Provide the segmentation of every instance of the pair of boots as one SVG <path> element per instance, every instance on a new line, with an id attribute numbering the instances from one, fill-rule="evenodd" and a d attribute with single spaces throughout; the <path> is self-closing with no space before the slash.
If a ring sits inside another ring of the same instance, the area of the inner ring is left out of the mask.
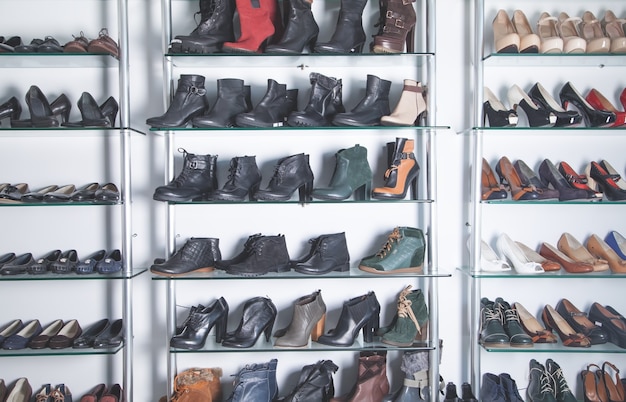
<path id="1" fill-rule="evenodd" d="M 454 383 L 450 382 L 446 385 L 446 391 L 445 396 L 443 402 L 478 402 L 478 399 L 475 397 L 470 384 L 466 382 L 463 383 L 461 388 L 462 390 L 462 396 L 458 397 L 456 386 Z"/>
<path id="2" fill-rule="evenodd" d="M 222 400 L 222 393 L 220 379 L 222 372 L 222 368 L 191 368 L 177 374 L 174 380 L 174 387 L 173 394 L 170 400 L 172 402 L 218 402 Z M 167 397 L 162 397 L 158 402 L 167 402 Z"/>

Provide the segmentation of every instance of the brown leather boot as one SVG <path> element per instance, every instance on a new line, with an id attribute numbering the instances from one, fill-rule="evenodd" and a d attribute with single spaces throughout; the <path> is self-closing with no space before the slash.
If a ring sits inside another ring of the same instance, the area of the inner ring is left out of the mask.
<path id="1" fill-rule="evenodd" d="M 171 402 L 222 402 L 222 396 L 220 380 L 222 373 L 222 368 L 191 368 L 176 375 L 174 382 L 174 393 L 171 398 Z"/>
<path id="2" fill-rule="evenodd" d="M 359 375 L 356 383 L 350 392 L 345 395 L 331 399 L 330 402 L 381 402 L 388 392 L 390 387 L 386 372 L 386 351 L 378 351 L 376 352 L 361 352 L 359 359 Z"/>

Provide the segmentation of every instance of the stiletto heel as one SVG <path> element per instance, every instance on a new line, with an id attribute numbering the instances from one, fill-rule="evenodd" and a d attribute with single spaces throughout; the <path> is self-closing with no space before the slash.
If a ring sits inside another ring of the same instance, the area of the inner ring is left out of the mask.
<path id="1" fill-rule="evenodd" d="M 587 199 L 587 192 L 583 190 L 572 188 L 568 182 L 555 167 L 549 159 L 545 159 L 541 164 L 539 168 L 539 174 L 541 181 L 545 186 L 552 185 L 553 188 L 559 191 L 559 200 L 564 201 L 580 199 Z"/>
<path id="2" fill-rule="evenodd" d="M 560 162 L 558 166 L 558 170 L 567 181 L 572 188 L 579 189 L 585 191 L 588 199 L 602 199 L 602 193 L 594 190 L 590 188 L 587 184 L 587 176 L 577 174 L 574 170 L 568 163 L 564 162 Z"/>
<path id="3" fill-rule="evenodd" d="M 530 127 L 539 127 L 554 126 L 557 120 L 556 116 L 552 111 L 537 104 L 517 85 L 513 85 L 509 90 L 507 95 L 509 102 L 513 107 L 513 109 L 517 111 L 519 105 L 526 114 L 528 121 Z"/>
<path id="4" fill-rule="evenodd" d="M 559 95 L 563 108 L 567 109 L 569 102 L 578 109 L 584 117 L 585 123 L 588 127 L 603 127 L 608 126 L 614 123 L 616 119 L 615 114 L 607 111 L 597 110 L 587 102 L 573 85 L 568 81 L 560 90 Z"/>
<path id="5" fill-rule="evenodd" d="M 581 123 L 583 116 L 579 113 L 575 111 L 570 111 L 563 109 L 559 103 L 550 95 L 540 83 L 536 83 L 528 93 L 528 96 L 538 105 L 554 113 L 556 117 L 555 127 L 564 127 L 574 125 Z"/>
<path id="6" fill-rule="evenodd" d="M 244 304 L 242 317 L 238 327 L 234 332 L 227 333 L 222 343 L 223 347 L 248 348 L 254 345 L 262 333 L 265 334 L 266 340 L 269 341 L 277 313 L 276 305 L 268 298 L 260 297 L 256 297 L 249 300 Z"/>
<path id="7" fill-rule="evenodd" d="M 415 182 L 413 189 L 412 195 L 417 197 L 417 178 L 419 174 L 420 167 L 416 160 L 413 152 L 414 148 L 414 140 L 403 138 L 396 138 L 396 143 L 387 143 L 388 159 L 388 163 L 389 167 L 384 174 L 385 182 L 385 186 L 372 189 L 372 198 L 379 199 L 404 199 L 411 183 Z"/>
<path id="8" fill-rule="evenodd" d="M 500 178 L 500 182 L 511 191 L 511 198 L 514 200 L 534 200 L 538 199 L 539 195 L 531 185 L 522 181 L 508 158 L 505 156 L 501 158 L 496 166 L 496 172 Z"/>
<path id="9" fill-rule="evenodd" d="M 507 110 L 503 104 L 488 87 L 484 87 L 484 94 L 485 100 L 483 104 L 483 126 L 486 126 L 487 118 L 489 122 L 489 127 L 513 127 L 517 125 L 518 121 L 518 116 L 516 111 L 512 109 Z"/>
<path id="10" fill-rule="evenodd" d="M 551 199 L 558 198 L 559 194 L 558 190 L 550 188 L 542 182 L 534 171 L 522 160 L 517 160 L 514 164 L 515 169 L 523 182 L 528 183 L 535 188 L 539 196 L 538 199 Z"/>
<path id="11" fill-rule="evenodd" d="M 564 346 L 573 347 L 590 347 L 591 343 L 588 337 L 581 333 L 577 333 L 554 308 L 547 304 L 542 311 L 542 319 L 547 329 L 555 331 L 559 336 Z"/>
<path id="12" fill-rule="evenodd" d="M 610 127 L 615 127 L 620 126 L 626 124 L 626 112 L 622 112 L 617 110 L 615 106 L 603 95 L 597 90 L 594 88 L 590 90 L 585 99 L 591 106 L 597 110 L 607 111 L 615 114 L 616 118 L 615 122 Z"/>
<path id="13" fill-rule="evenodd" d="M 13 96 L 6 102 L 0 105 L 0 120 L 7 118 L 10 118 L 11 121 L 18 120 L 20 117 L 22 110 L 21 106 L 17 98 Z"/>
<path id="14" fill-rule="evenodd" d="M 180 332 L 174 335 L 170 340 L 170 346 L 176 348 L 196 350 L 202 348 L 211 329 L 215 326 L 216 340 L 219 344 L 225 335 L 226 331 L 226 323 L 229 310 L 229 306 L 224 298 L 222 296 L 211 305 L 205 308 L 192 308 L 189 315 L 185 321 L 185 325 L 181 328 Z"/>

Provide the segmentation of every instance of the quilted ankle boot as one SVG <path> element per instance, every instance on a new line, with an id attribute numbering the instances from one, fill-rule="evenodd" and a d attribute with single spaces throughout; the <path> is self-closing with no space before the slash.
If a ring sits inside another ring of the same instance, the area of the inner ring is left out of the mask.
<path id="1" fill-rule="evenodd" d="M 296 110 L 298 89 L 287 89 L 285 84 L 280 84 L 272 79 L 268 79 L 268 87 L 266 93 L 263 98 L 254 108 L 252 112 L 237 114 L 236 121 L 236 125 L 240 127 L 259 127 L 263 128 L 276 127 L 280 127 L 284 125 L 290 113 Z"/>
<path id="2" fill-rule="evenodd" d="M 303 347 L 307 345 L 309 340 L 316 341 L 322 334 L 324 330 L 326 311 L 326 306 L 321 295 L 319 290 L 310 295 L 304 296 L 295 301 L 292 319 L 290 323 L 286 328 L 276 331 L 275 335 L 277 338 L 274 345 L 278 347 Z"/>
<path id="3" fill-rule="evenodd" d="M 333 119 L 332 124 L 338 126 L 373 126 L 380 125 L 380 119 L 384 116 L 390 114 L 389 97 L 389 93 L 391 85 L 391 81 L 385 80 L 373 75 L 367 75 L 366 93 L 363 99 L 358 103 L 356 107 L 349 112 L 341 113 L 337 114 Z"/>
<path id="4" fill-rule="evenodd" d="M 225 402 L 272 402 L 278 396 L 278 389 L 276 375 L 277 359 L 273 359 L 266 363 L 246 365 L 237 375 L 234 382 L 235 386 L 232 393 Z"/>
<path id="5" fill-rule="evenodd" d="M 319 28 L 313 16 L 311 8 L 312 0 L 289 0 L 289 14 L 284 34 L 278 43 L 268 45 L 266 48 L 266 53 L 275 53 L 288 54 L 301 53 L 306 45 L 312 54 L 319 32 Z"/>
<path id="6" fill-rule="evenodd" d="M 230 128 L 235 126 L 235 119 L 238 114 L 252 111 L 250 86 L 244 85 L 244 81 L 239 79 L 220 79 L 216 81 L 218 89 L 216 102 L 208 113 L 208 114 L 196 117 L 192 121 L 192 126 L 201 128 L 205 127 Z"/>
<path id="7" fill-rule="evenodd" d="M 173 53 L 187 53 L 204 54 L 221 52 L 223 42 L 231 42 L 235 40 L 233 24 L 233 20 L 235 9 L 235 0 L 200 0 L 199 5 L 200 9 L 199 13 L 201 17 L 200 24 L 188 35 L 177 35 L 171 43 L 170 50 Z"/>
<path id="8" fill-rule="evenodd" d="M 145 122 L 152 127 L 185 127 L 193 118 L 202 114 L 209 108 L 209 102 L 206 96 L 205 81 L 205 77 L 200 75 L 181 75 L 178 81 L 178 86 L 171 103 L 166 113 L 161 116 L 148 118 Z"/>
<path id="9" fill-rule="evenodd" d="M 192 237 L 169 259 L 161 263 L 152 265 L 150 269 L 152 273 L 165 276 L 174 276 L 187 274 L 193 272 L 209 272 L 213 271 L 215 261 L 221 259 L 221 253 L 219 249 L 219 239 L 215 238 L 194 238 Z"/>
<path id="10" fill-rule="evenodd" d="M 385 397 L 381 402 L 425 402 L 426 399 L 422 396 L 422 391 L 428 387 L 429 377 L 428 378 L 429 358 L 429 351 L 405 351 L 402 357 L 401 370 L 405 375 L 402 387 L 393 393 Z"/>
<path id="11" fill-rule="evenodd" d="M 282 37 L 283 29 L 282 20 L 277 0 L 236 0 L 236 8 L 238 12 L 241 31 L 241 34 L 236 41 L 230 41 L 223 44 L 222 50 L 227 53 L 259 53 L 263 52 L 265 45 L 269 42 L 275 41 Z"/>
<path id="12" fill-rule="evenodd" d="M 381 117 L 381 124 L 384 126 L 407 126 L 418 125 L 421 120 L 425 121 L 426 117 L 426 101 L 423 93 L 424 89 L 421 83 L 414 80 L 405 79 L 402 93 L 399 101 L 391 115 Z"/>
<path id="13" fill-rule="evenodd" d="M 409 285 L 400 293 L 397 304 L 397 314 L 394 318 L 394 322 L 390 329 L 383 334 L 382 338 L 382 342 L 390 345 L 408 347 L 412 345 L 416 341 L 425 341 L 427 337 L 428 315 L 428 311 L 422 291 L 418 289 L 411 291 L 411 285 Z"/>
<path id="14" fill-rule="evenodd" d="M 371 191 L 372 172 L 367 159 L 367 149 L 357 144 L 353 148 L 343 149 L 336 153 L 336 165 L 328 188 L 317 188 L 312 191 L 312 197 L 325 200 L 344 200 L 350 197 L 354 193 L 355 200 L 369 200 Z"/>
<path id="15" fill-rule="evenodd" d="M 338 366 L 334 364 L 331 360 L 319 360 L 316 364 L 303 366 L 297 385 L 294 389 L 288 396 L 278 399 L 277 402 L 329 402 L 334 395 L 334 384 L 332 374 L 338 370 Z"/>
<path id="16" fill-rule="evenodd" d="M 222 368 L 191 368 L 177 374 L 174 380 L 174 392 L 170 402 L 217 402 L 222 400 L 222 394 L 220 382 L 220 378 L 222 375 Z"/>
<path id="17" fill-rule="evenodd" d="M 178 149 L 184 154 L 183 167 L 181 173 L 168 184 L 156 188 L 153 197 L 154 200 L 162 201 L 179 202 L 197 201 L 205 199 L 209 194 L 217 188 L 216 167 L 217 155 L 197 155 L 188 153 L 183 149 Z"/>
<path id="18" fill-rule="evenodd" d="M 372 197 L 376 199 L 404 199 L 409 188 L 411 188 L 411 195 L 412 199 L 417 199 L 418 195 L 418 180 L 420 167 L 415 157 L 414 150 L 414 140 L 403 138 L 396 138 L 391 159 L 389 166 L 384 175 L 385 183 L 383 187 L 374 188 L 372 192 Z"/>
<path id="19" fill-rule="evenodd" d="M 402 53 L 405 49 L 404 45 L 406 41 L 406 48 L 407 52 L 413 52 L 415 36 L 414 28 L 416 21 L 416 13 L 413 4 L 414 0 L 380 0 L 380 15 L 379 26 L 381 26 L 379 33 L 375 35 L 371 48 L 374 53 Z"/>
<path id="20" fill-rule="evenodd" d="M 274 173 L 266 189 L 257 191 L 254 195 L 254 199 L 258 200 L 277 201 L 285 201 L 289 200 L 295 191 L 299 190 L 299 202 L 304 203 L 310 201 L 314 177 L 309 164 L 309 155 L 301 153 L 283 158 L 279 160 Z"/>
<path id="21" fill-rule="evenodd" d="M 360 352 L 359 363 L 359 373 L 357 381 L 350 393 L 337 398 L 332 398 L 330 402 L 379 402 L 386 396 L 389 391 L 389 383 L 386 372 L 386 351 L 378 351 L 376 352 Z"/>
<path id="22" fill-rule="evenodd" d="M 362 259 L 359 265 L 359 269 L 369 272 L 379 274 L 410 273 L 423 273 L 424 258 L 426 245 L 423 233 L 420 229 L 408 227 L 396 227 L 389 235 L 387 241 L 378 253 Z"/>
<path id="23" fill-rule="evenodd" d="M 316 73 L 311 73 L 309 76 L 312 87 L 310 91 L 310 98 L 308 103 L 303 111 L 295 111 L 290 114 L 287 120 L 287 125 L 297 127 L 299 126 L 308 127 L 331 126 L 333 119 L 336 114 L 346 112 L 342 102 L 342 80 Z"/>
<path id="24" fill-rule="evenodd" d="M 209 196 L 209 200 L 232 201 L 244 201 L 246 195 L 252 201 L 252 196 L 259 188 L 261 181 L 261 173 L 256 163 L 255 156 L 246 156 L 242 157 L 236 157 L 231 159 L 228 179 L 221 190 L 215 190 Z"/>
<path id="25" fill-rule="evenodd" d="M 344 272 L 349 270 L 349 263 L 350 259 L 345 236 L 345 232 L 323 235 L 312 242 L 312 249 L 307 258 L 301 259 L 294 267 L 295 271 L 303 274 L 320 275 L 335 271 Z"/>
<path id="26" fill-rule="evenodd" d="M 278 235 L 276 236 L 262 236 L 256 239 L 252 245 L 252 252 L 242 261 L 238 263 L 230 265 L 225 271 L 230 274 L 245 276 L 257 276 L 266 274 L 269 272 L 285 272 L 290 271 L 289 258 L 284 235 Z"/>
<path id="27" fill-rule="evenodd" d="M 367 0 L 341 0 L 341 4 L 336 26 L 333 34 L 329 42 L 316 44 L 314 51 L 318 53 L 361 53 L 366 39 L 364 28 L 363 30 L 362 16 Z"/>

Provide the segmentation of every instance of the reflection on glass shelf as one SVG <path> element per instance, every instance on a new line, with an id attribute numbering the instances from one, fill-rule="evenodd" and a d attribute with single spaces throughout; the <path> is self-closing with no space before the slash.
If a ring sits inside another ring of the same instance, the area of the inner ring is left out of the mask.
<path id="1" fill-rule="evenodd" d="M 87 202 L 78 202 L 74 201 L 68 202 L 52 202 L 30 203 L 26 203 L 19 201 L 12 201 L 4 200 L 0 199 L 0 207 L 42 207 L 65 206 L 89 206 L 93 207 L 106 206 L 111 206 L 122 205 L 121 201 L 116 203 L 91 201 Z"/>
<path id="2" fill-rule="evenodd" d="M 0 126 L 0 138 L 5 137 L 40 137 L 42 136 L 58 138 L 70 138 L 81 137 L 92 138 L 105 137 L 114 137 L 120 135 L 120 131 L 125 130 L 135 134 L 145 135 L 145 133 L 132 128 L 123 129 L 119 127 L 110 128 L 94 127 L 58 127 L 40 128 L 28 127 L 14 128 L 7 126 Z"/>
<path id="3" fill-rule="evenodd" d="M 368 200 L 354 200 L 350 199 L 348 200 L 315 200 L 305 203 L 305 205 L 316 204 L 339 204 L 343 203 L 348 204 L 356 203 L 367 204 L 391 204 L 398 203 L 402 204 L 431 203 L 434 201 L 423 199 L 413 200 L 409 199 L 401 200 L 376 200 L 372 199 Z M 283 204 L 302 205 L 296 198 L 292 200 L 284 201 L 243 201 L 239 202 L 227 201 L 200 201 L 178 202 L 168 202 L 169 204 L 188 205 L 240 205 L 244 204 L 251 205 L 264 205 L 262 204 L 271 205 Z"/>
<path id="4" fill-rule="evenodd" d="M 74 67 L 78 68 L 95 67 L 106 68 L 119 66 L 119 60 L 109 54 L 101 53 L 0 53 L 0 63 L 2 67 L 25 68 L 55 68 L 59 67 L 63 68 Z"/>
<path id="5" fill-rule="evenodd" d="M 487 347 L 483 346 L 484 349 L 489 352 L 514 353 L 532 353 L 537 352 L 560 353 L 626 353 L 626 349 L 621 348 L 611 343 L 597 345 L 593 345 L 590 347 L 566 347 L 559 341 L 554 344 L 535 344 L 530 348 L 508 347 L 501 348 L 493 347 Z"/>
<path id="6" fill-rule="evenodd" d="M 302 133 L 307 132 L 312 135 L 321 135 L 311 132 L 318 131 L 344 131 L 348 132 L 353 131 L 360 131 L 359 136 L 364 131 L 374 131 L 376 135 L 380 135 L 380 131 L 404 131 L 408 130 L 415 131 L 427 131 L 448 130 L 450 126 L 374 126 L 360 127 L 336 126 L 314 127 L 297 127 L 283 126 L 281 127 L 254 128 L 244 127 L 218 128 L 201 128 L 187 127 L 165 128 L 150 128 L 150 131 L 155 133 L 171 131 L 181 133 L 181 132 L 192 133 L 196 135 L 203 133 L 209 133 L 212 135 L 224 133 L 232 133 L 232 131 L 238 131 L 237 135 L 245 134 L 247 132 L 253 135 L 259 135 L 254 133 L 260 131 L 272 131 L 273 133 L 288 132 L 292 135 L 294 130 Z"/>
<path id="7" fill-rule="evenodd" d="M 525 278 L 541 279 L 539 278 L 578 279 L 600 279 L 605 278 L 626 279 L 626 274 L 618 273 L 614 273 L 609 270 L 600 272 L 578 273 L 570 273 L 562 269 L 557 271 L 550 271 L 532 274 L 521 274 L 513 270 L 504 272 L 495 272 L 473 271 L 468 267 L 463 267 L 458 270 L 474 278 L 502 278 L 506 279 Z"/>
<path id="8" fill-rule="evenodd" d="M 594 131 L 594 136 L 598 133 L 609 135 L 619 135 L 623 136 L 626 129 L 626 126 L 610 127 L 588 127 L 584 126 L 570 127 L 529 127 L 522 126 L 518 127 L 473 127 L 468 131 L 473 132 L 480 131 L 486 133 L 516 133 L 525 135 L 534 134 L 545 136 L 547 132 L 557 133 L 560 135 L 589 135 L 589 131 Z"/>
<path id="9" fill-rule="evenodd" d="M 0 349 L 0 357 L 4 358 L 5 357 L 52 356 L 68 356 L 91 355 L 112 355 L 118 353 L 124 346 L 124 342 L 122 344 L 114 348 L 97 349 L 93 348 L 75 349 L 71 348 L 57 349 L 51 349 L 47 348 L 43 349 L 29 349 L 29 348 L 18 350 L 10 350 Z"/>
<path id="10" fill-rule="evenodd" d="M 626 54 L 601 54 L 597 53 L 593 54 L 582 53 L 578 54 L 573 53 L 567 54 L 562 53 L 542 54 L 534 53 L 536 54 L 528 53 L 523 54 L 517 53 L 492 53 L 484 57 L 485 65 L 494 66 L 536 66 L 540 67 L 545 66 L 595 66 L 599 67 L 610 66 L 624 66 L 626 63 Z"/>
<path id="11" fill-rule="evenodd" d="M 270 279 L 344 279 L 367 278 L 407 278 L 430 277 L 449 277 L 450 273 L 444 272 L 437 270 L 430 271 L 426 270 L 421 274 L 410 273 L 402 274 L 394 274 L 378 275 L 359 270 L 357 267 L 351 267 L 349 271 L 343 272 L 332 272 L 322 275 L 308 275 L 295 272 L 289 272 L 277 273 L 273 272 L 263 275 L 254 277 L 255 280 Z M 191 273 L 172 277 L 157 275 L 152 275 L 152 280 L 165 280 L 170 279 L 178 281 L 181 280 L 197 280 L 201 279 L 216 280 L 239 280 L 237 279 L 249 280 L 249 277 L 228 274 L 223 270 L 215 270 L 211 272 Z"/>
<path id="12" fill-rule="evenodd" d="M 249 348 L 237 348 L 225 347 L 215 342 L 215 337 L 212 335 L 207 338 L 204 347 L 198 350 L 194 350 L 174 348 L 170 348 L 170 353 L 214 353 L 218 352 L 227 353 L 248 352 L 252 351 L 257 352 L 267 351 L 276 352 L 285 351 L 289 352 L 298 351 L 309 352 L 326 351 L 337 351 L 339 352 L 347 350 L 357 351 L 378 350 L 430 350 L 435 348 L 427 342 L 416 342 L 410 347 L 398 347 L 380 342 L 379 337 L 374 337 L 374 342 L 370 343 L 363 342 L 361 334 L 358 336 L 352 346 L 346 347 L 331 346 L 309 341 L 307 346 L 300 348 L 290 348 L 274 347 L 271 342 L 266 342 L 262 334 L 253 347 Z"/>
<path id="13" fill-rule="evenodd" d="M 527 204 L 546 205 L 614 205 L 625 204 L 626 201 L 610 201 L 604 198 L 599 200 L 585 199 L 565 201 L 559 201 L 558 199 L 542 200 L 521 200 L 517 201 L 509 199 L 495 200 L 481 200 L 481 203 L 486 204 L 490 204 L 494 205 L 501 204 L 505 205 L 506 204 L 510 205 L 513 204 L 522 204 L 529 205 Z"/>
<path id="14" fill-rule="evenodd" d="M 110 274 L 103 274 L 95 273 L 93 274 L 79 275 L 75 273 L 63 274 L 59 274 L 49 273 L 37 275 L 26 274 L 12 275 L 0 275 L 0 281 L 47 281 L 70 280 L 109 280 L 133 278 L 147 271 L 147 268 L 143 268 L 139 269 L 135 269 L 131 271 L 130 275 L 126 275 L 122 271 Z"/>

